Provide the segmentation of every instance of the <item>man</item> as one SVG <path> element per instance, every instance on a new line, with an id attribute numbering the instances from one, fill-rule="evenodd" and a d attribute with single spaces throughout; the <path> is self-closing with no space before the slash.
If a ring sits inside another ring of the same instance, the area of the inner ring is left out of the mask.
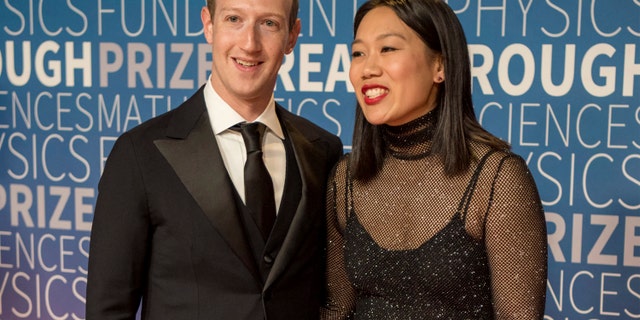
<path id="1" fill-rule="evenodd" d="M 213 62 L 210 80 L 178 108 L 155 118 L 122 135 L 112 149 L 100 182 L 91 238 L 87 292 L 87 319 L 133 319 L 139 307 L 143 319 L 317 319 L 319 306 L 323 299 L 325 226 L 324 219 L 324 196 L 327 175 L 343 151 L 339 139 L 309 122 L 288 112 L 274 102 L 273 94 L 278 70 L 285 55 L 291 53 L 300 31 L 297 0 L 209 0 L 201 15 L 205 38 L 212 45 Z M 276 211 L 272 228 L 261 234 L 262 224 L 247 201 L 256 186 L 244 182 L 245 145 L 242 134 L 233 128 L 236 123 L 264 123 L 267 128 L 262 139 L 264 157 L 271 178 Z"/>

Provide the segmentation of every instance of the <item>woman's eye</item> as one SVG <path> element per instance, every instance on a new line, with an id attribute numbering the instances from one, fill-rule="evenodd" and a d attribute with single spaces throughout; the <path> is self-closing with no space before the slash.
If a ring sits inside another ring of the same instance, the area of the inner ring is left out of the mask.
<path id="1" fill-rule="evenodd" d="M 396 50 L 395 48 L 391 47 L 383 47 L 381 50 L 381 52 L 391 52 Z"/>
<path id="2" fill-rule="evenodd" d="M 360 57 L 364 54 L 363 53 L 358 51 L 354 51 L 353 53 L 352 51 L 352 58 Z"/>

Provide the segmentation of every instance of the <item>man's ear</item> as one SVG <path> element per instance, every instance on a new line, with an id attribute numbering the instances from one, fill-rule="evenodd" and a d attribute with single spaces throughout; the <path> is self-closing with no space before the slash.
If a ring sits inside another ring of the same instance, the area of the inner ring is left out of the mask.
<path id="1" fill-rule="evenodd" d="M 301 30 L 301 20 L 297 19 L 290 31 L 287 46 L 285 52 L 285 54 L 290 54 L 293 50 L 297 42 L 297 40 Z"/>
<path id="2" fill-rule="evenodd" d="M 211 12 L 209 10 L 207 6 L 204 6 L 201 11 L 201 19 L 203 26 L 203 30 L 204 36 L 208 44 L 213 42 L 213 24 Z"/>

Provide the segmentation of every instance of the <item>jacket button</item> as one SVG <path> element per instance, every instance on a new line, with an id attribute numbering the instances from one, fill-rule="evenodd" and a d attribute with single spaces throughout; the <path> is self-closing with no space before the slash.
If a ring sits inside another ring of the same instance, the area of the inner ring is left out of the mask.
<path id="1" fill-rule="evenodd" d="M 272 264 L 274 259 L 269 255 L 265 255 L 263 258 L 263 262 L 264 260 L 265 264 L 270 265 Z"/>

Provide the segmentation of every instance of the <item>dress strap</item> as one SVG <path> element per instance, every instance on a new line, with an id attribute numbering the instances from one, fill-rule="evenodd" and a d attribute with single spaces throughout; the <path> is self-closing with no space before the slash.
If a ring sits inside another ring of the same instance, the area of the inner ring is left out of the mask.
<path id="1" fill-rule="evenodd" d="M 345 209 L 346 217 L 350 217 L 353 213 L 354 206 L 353 193 L 353 180 L 351 176 L 351 162 L 349 158 L 350 154 L 346 154 L 345 157 L 346 161 L 345 186 L 346 186 L 345 193 Z"/>
<path id="2" fill-rule="evenodd" d="M 492 149 L 486 153 L 479 161 L 475 170 L 471 178 L 459 203 L 456 213 L 458 215 L 462 218 L 463 221 L 466 221 L 467 212 L 470 205 L 473 194 L 481 171 L 490 155 L 497 151 Z"/>

